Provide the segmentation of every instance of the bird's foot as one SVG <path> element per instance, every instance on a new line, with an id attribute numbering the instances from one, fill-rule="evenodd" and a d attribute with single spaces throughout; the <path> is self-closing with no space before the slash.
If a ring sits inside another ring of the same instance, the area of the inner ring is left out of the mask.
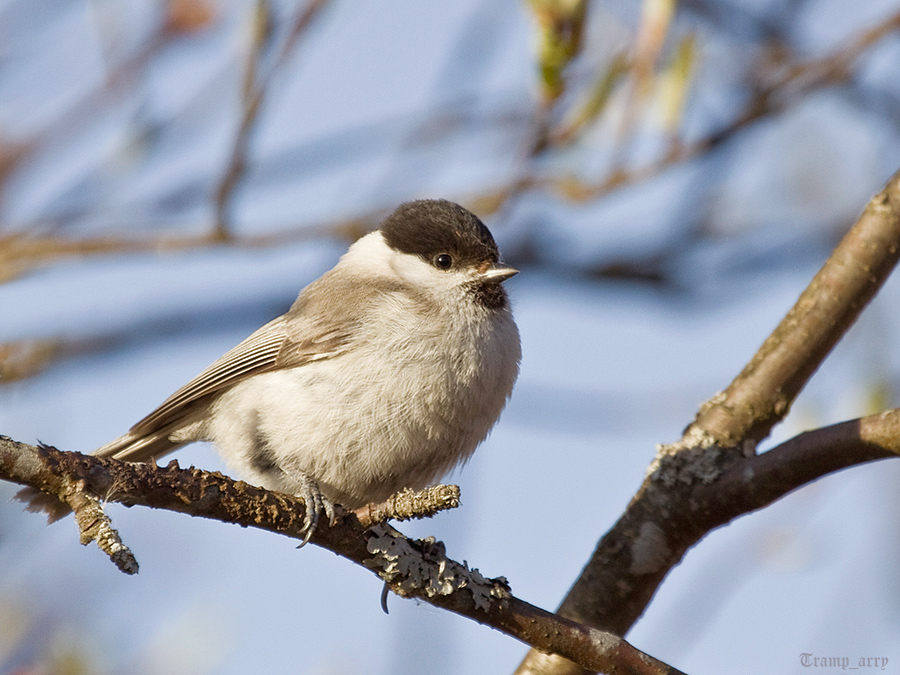
<path id="1" fill-rule="evenodd" d="M 309 542 L 315 531 L 321 515 L 325 514 L 328 518 L 331 525 L 335 525 L 338 519 L 337 506 L 322 494 L 316 482 L 305 474 L 298 474 L 292 476 L 298 485 L 294 495 L 304 502 L 305 514 L 303 527 L 304 537 L 298 548 L 302 548 Z"/>

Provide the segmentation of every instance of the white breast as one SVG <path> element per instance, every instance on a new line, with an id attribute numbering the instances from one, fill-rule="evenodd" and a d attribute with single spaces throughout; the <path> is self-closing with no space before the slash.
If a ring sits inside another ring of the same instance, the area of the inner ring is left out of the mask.
<path id="1" fill-rule="evenodd" d="M 224 394 L 214 406 L 208 434 L 228 463 L 244 478 L 272 489 L 295 493 L 296 475 L 301 472 L 315 479 L 325 496 L 349 508 L 382 500 L 404 487 L 419 489 L 435 481 L 459 463 L 466 460 L 490 431 L 510 394 L 517 375 L 520 352 L 518 332 L 509 311 L 462 313 L 443 310 L 437 319 L 412 310 L 402 297 L 385 298 L 385 305 L 365 329 L 369 337 L 347 353 L 331 359 L 249 377 Z"/>

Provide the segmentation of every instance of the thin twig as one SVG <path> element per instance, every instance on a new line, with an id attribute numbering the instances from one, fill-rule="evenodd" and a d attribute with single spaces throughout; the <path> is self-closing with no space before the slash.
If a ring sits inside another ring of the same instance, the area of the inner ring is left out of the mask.
<path id="1" fill-rule="evenodd" d="M 266 97 L 272 77 L 286 61 L 311 26 L 321 10 L 327 5 L 328 0 L 312 0 L 297 14 L 290 31 L 270 70 L 262 77 L 258 73 L 263 54 L 267 49 L 267 41 L 271 39 L 272 32 L 269 26 L 269 10 L 267 0 L 259 0 L 254 21 L 254 32 L 245 70 L 242 103 L 242 115 L 225 170 L 214 191 L 213 201 L 215 212 L 214 229 L 212 235 L 215 240 L 229 240 L 232 236 L 230 211 L 236 187 L 245 174 L 247 153 L 251 137 L 258 123 L 260 111 Z"/>
<path id="2" fill-rule="evenodd" d="M 130 575 L 137 574 L 140 568 L 131 550 L 123 543 L 117 530 L 113 528 L 110 520 L 104 512 L 99 499 L 85 490 L 83 480 L 70 484 L 66 494 L 66 500 L 74 512 L 74 516 L 80 532 L 80 542 L 83 546 L 95 541 L 100 549 L 105 552 L 120 571 Z"/>

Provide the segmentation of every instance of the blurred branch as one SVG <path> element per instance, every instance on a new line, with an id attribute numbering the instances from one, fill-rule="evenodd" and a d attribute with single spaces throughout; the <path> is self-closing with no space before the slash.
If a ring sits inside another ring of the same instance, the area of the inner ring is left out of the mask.
<path id="1" fill-rule="evenodd" d="M 599 198 L 618 188 L 648 180 L 673 166 L 696 158 L 720 146 L 757 121 L 783 111 L 811 93 L 848 80 L 858 59 L 879 42 L 900 29 L 900 10 L 875 26 L 860 33 L 844 46 L 825 56 L 785 66 L 775 77 L 769 77 L 766 68 L 760 71 L 769 81 L 754 84 L 749 98 L 742 111 L 731 122 L 697 140 L 687 143 L 674 142 L 666 154 L 654 161 L 636 168 L 617 167 L 599 181 L 587 182 L 574 175 L 562 176 L 533 176 L 529 182 L 529 187 L 550 187 L 566 198 L 577 201 L 586 201 Z M 571 140 L 573 130 L 564 128 L 566 140 Z M 557 132 L 551 132 L 551 138 L 558 137 Z"/>
<path id="2" fill-rule="evenodd" d="M 211 235 L 191 236 L 167 235 L 154 240 L 106 237 L 95 239 L 71 239 L 60 237 L 47 237 L 38 239 L 18 234 L 0 236 L 0 283 L 8 281 L 37 267 L 45 262 L 62 258 L 98 254 L 178 252 L 224 245 L 249 248 L 274 246 L 328 236 L 340 237 L 352 241 L 376 226 L 381 211 L 327 225 L 320 229 L 302 227 L 270 234 L 253 236 L 247 235 L 234 237 L 227 242 L 215 241 Z M 0 343 L 0 385 L 36 376 L 52 365 L 67 359 L 112 348 L 134 339 L 132 332 L 127 330 L 101 333 L 83 337 L 65 335 L 33 337 Z M 138 333 L 145 336 L 148 331 L 142 330 Z"/>
<path id="3" fill-rule="evenodd" d="M 529 190 L 550 189 L 564 199 L 576 202 L 587 202 L 601 198 L 618 189 L 650 180 L 672 167 L 701 157 L 725 144 L 754 123 L 782 112 L 814 92 L 850 80 L 856 62 L 883 39 L 900 30 L 900 10 L 874 26 L 861 32 L 843 46 L 822 57 L 781 65 L 773 76 L 769 68 L 757 67 L 759 81 L 751 82 L 749 99 L 732 121 L 696 140 L 685 143 L 668 124 L 669 140 L 665 154 L 643 165 L 630 168 L 625 166 L 620 155 L 631 131 L 630 120 L 622 128 L 610 170 L 598 181 L 586 181 L 573 173 L 540 174 L 531 161 L 506 184 L 472 196 L 467 200 L 486 213 L 498 211 L 511 199 Z M 663 39 L 668 33 L 673 5 L 669 0 L 645 0 L 640 32 L 645 36 L 642 49 L 633 58 L 618 54 L 600 74 L 583 104 L 553 128 L 549 108 L 557 99 L 551 96 L 539 110 L 530 135 L 528 159 L 570 145 L 586 132 L 604 109 L 626 70 L 630 69 L 632 77 L 630 103 L 625 118 L 633 121 L 638 93 L 646 88 L 647 73 L 654 71 Z M 696 48 L 692 35 L 680 41 L 670 68 L 680 88 L 668 93 L 684 97 L 694 65 Z M 670 100 L 672 111 L 680 117 L 685 101 Z"/>
<path id="4" fill-rule="evenodd" d="M 625 73 L 635 70 L 634 59 L 620 52 L 588 87 L 590 95 L 552 128 L 551 101 L 532 118 L 523 158 L 510 181 L 492 190 L 460 199 L 484 216 L 502 209 L 524 191 L 549 188 L 574 201 L 597 199 L 615 189 L 650 179 L 676 164 L 694 159 L 722 145 L 752 123 L 795 104 L 801 96 L 850 78 L 858 58 L 900 27 L 899 11 L 828 55 L 799 63 L 779 63 L 771 68 L 759 68 L 744 110 L 724 127 L 688 144 L 682 143 L 672 129 L 667 130 L 671 141 L 664 155 L 644 166 L 615 168 L 598 182 L 586 182 L 572 174 L 543 173 L 543 156 L 578 139 L 607 107 L 614 89 L 621 86 Z M 245 70 L 242 118 L 227 165 L 214 193 L 215 222 L 209 232 L 198 236 L 168 232 L 144 237 L 105 236 L 68 238 L 46 233 L 55 223 L 31 223 L 0 237 L 0 284 L 46 264 L 71 257 L 201 249 L 222 244 L 251 247 L 273 246 L 327 235 L 352 239 L 375 227 L 387 204 L 338 222 L 288 227 L 276 233 L 256 236 L 237 235 L 230 229 L 230 210 L 237 187 L 245 177 L 247 148 L 272 78 L 286 63 L 327 2 L 316 0 L 300 8 L 271 60 L 264 57 L 273 47 L 267 2 L 261 2 Z M 166 20 L 135 54 L 112 68 L 103 86 L 66 113 L 66 127 L 120 87 L 115 84 L 135 79 L 165 44 L 208 25 L 214 17 L 204 0 L 169 0 Z M 549 12 L 548 29 L 558 33 L 555 41 L 569 41 L 568 60 L 559 61 L 559 77 L 581 48 L 586 9 L 581 3 L 557 3 L 547 0 L 529 5 L 533 12 Z M 24 378 L 57 359 L 80 351 L 59 343 L 54 349 L 45 348 L 55 339 L 37 335 L 32 342 L 40 349 L 21 349 L 21 345 L 0 345 L 0 353 L 7 352 L 6 371 Z M 661 16 L 650 22 L 654 0 L 645 0 L 641 30 L 650 37 L 643 40 L 644 70 L 656 68 L 671 18 L 664 5 L 654 11 Z M 475 98 L 458 102 L 459 112 L 442 106 L 431 114 L 434 118 L 433 132 L 416 136 L 421 143 L 439 143 L 466 121 L 475 103 Z M 679 116 L 694 59 L 693 40 L 682 39 L 668 67 L 679 84 L 673 93 L 672 108 Z M 35 151 L 35 142 L 0 150 L 0 182 Z M 495 118 L 477 118 L 469 124 L 521 125 L 526 117 L 503 111 Z M 391 133 L 377 127 L 367 127 L 351 137 L 337 137 L 341 143 L 360 147 L 362 137 Z M 304 154 L 340 154 L 338 147 L 304 148 Z M 208 194 L 206 181 L 193 188 L 199 196 Z M 20 355 L 27 361 L 17 364 L 7 360 Z M 49 131 L 38 140 L 45 143 Z"/>
<path id="5" fill-rule="evenodd" d="M 745 513 L 759 509 L 809 481 L 845 467 L 900 454 L 900 411 L 896 410 L 804 434 L 765 454 L 755 455 L 756 444 L 784 417 L 802 387 L 885 281 L 900 257 L 900 170 L 868 204 L 863 213 L 787 315 L 728 389 L 705 403 L 678 443 L 661 446 L 644 482 L 619 520 L 601 539 L 593 555 L 559 607 L 558 614 L 599 629 L 623 636 L 646 608 L 663 579 L 691 547 L 712 530 Z M 517 674 L 570 675 L 591 672 L 564 659 L 531 652 L 517 669 Z"/>
<path id="6" fill-rule="evenodd" d="M 51 339 L 43 338 L 44 339 L 22 340 L 4 343 L 0 343 L 0 384 L 26 379 L 32 377 L 41 372 L 52 362 L 58 359 L 63 348 L 59 341 Z"/>
<path id="7" fill-rule="evenodd" d="M 630 59 L 623 53 L 619 53 L 611 59 L 606 66 L 598 71 L 593 83 L 590 87 L 585 101 L 574 109 L 552 133 L 551 137 L 547 139 L 547 144 L 557 148 L 571 144 L 607 107 L 614 91 L 631 67 Z"/>
<path id="8" fill-rule="evenodd" d="M 26 233 L 13 233 L 0 236 L 0 283 L 6 282 L 49 262 L 76 256 L 105 255 L 137 253 L 153 253 L 186 251 L 224 245 L 250 248 L 275 246 L 329 236 L 339 237 L 352 241 L 376 226 L 379 217 L 384 213 L 384 209 L 378 209 L 336 222 L 309 226 L 301 226 L 277 232 L 258 235 L 233 235 L 223 242 L 215 234 L 185 235 L 166 233 L 153 238 L 142 238 L 115 236 L 102 236 L 94 238 L 72 238 L 57 236 L 36 237 Z"/>
<path id="9" fill-rule="evenodd" d="M 597 182 L 585 181 L 573 174 L 542 175 L 532 159 L 546 151 L 562 147 L 576 140 L 605 107 L 613 88 L 621 79 L 630 62 L 624 55 L 617 57 L 593 85 L 594 90 L 581 109 L 563 119 L 557 129 L 549 128 L 550 118 L 547 112 L 532 121 L 524 164 L 511 181 L 498 187 L 459 199 L 483 215 L 494 213 L 517 195 L 528 190 L 550 188 L 567 200 L 582 201 L 597 199 L 619 188 L 653 178 L 672 166 L 697 158 L 718 147 L 755 122 L 782 111 L 801 97 L 849 78 L 854 64 L 866 52 L 900 27 L 900 11 L 860 34 L 845 46 L 824 57 L 781 67 L 779 75 L 756 85 L 744 109 L 733 121 L 695 141 L 683 144 L 673 135 L 667 152 L 659 158 L 638 168 L 616 168 Z M 309 237 L 347 229 L 341 223 L 288 230 L 276 235 L 256 237 L 237 237 L 229 229 L 229 209 L 237 185 L 244 176 L 247 144 L 258 119 L 259 109 L 275 69 L 286 61 L 292 49 L 306 32 L 326 0 L 316 0 L 300 11 L 266 78 L 248 80 L 255 85 L 244 98 L 244 111 L 228 163 L 215 191 L 216 223 L 211 234 L 197 237 L 167 234 L 143 240 L 119 237 L 103 237 L 66 240 L 29 234 L 12 234 L 0 240 L 0 283 L 42 264 L 73 255 L 95 255 L 209 247 L 226 240 L 234 245 L 267 246 Z M 351 231 L 359 232 L 358 222 L 369 230 L 375 224 L 365 215 L 348 220 Z M 427 142 L 442 142 L 440 134 L 424 137 Z M 496 122 L 506 126 L 510 120 L 501 115 Z M 454 129 L 453 125 L 437 124 L 438 128 Z M 125 70 L 144 61 L 143 55 Z"/>
<path id="10" fill-rule="evenodd" d="M 34 152 L 38 142 L 33 140 L 27 141 L 13 141 L 0 136 L 0 206 L 2 206 L 4 197 L 2 188 L 23 162 L 27 160 Z"/>
<path id="11" fill-rule="evenodd" d="M 216 240 L 227 240 L 231 238 L 231 216 L 230 211 L 236 187 L 244 175 L 249 142 L 258 122 L 260 110 L 269 89 L 269 85 L 274 74 L 285 62 L 302 37 L 308 30 L 319 13 L 327 4 L 329 0 L 311 0 L 299 11 L 283 44 L 272 66 L 265 76 L 260 77 L 258 72 L 265 53 L 274 34 L 271 24 L 269 0 L 257 0 L 251 39 L 251 46 L 245 66 L 244 81 L 242 92 L 242 115 L 225 170 L 214 192 L 215 223 L 212 237 Z"/>
<path id="12" fill-rule="evenodd" d="M 379 210 L 318 227 L 299 227 L 269 234 L 232 236 L 227 242 L 218 241 L 212 234 L 196 236 L 164 235 L 154 239 L 140 239 L 121 237 L 101 237 L 94 239 L 74 239 L 50 236 L 39 238 L 17 233 L 0 237 L 0 283 L 6 282 L 49 262 L 69 257 L 104 254 L 181 252 L 218 246 L 234 246 L 247 248 L 270 247 L 329 236 L 354 241 L 376 226 L 385 211 Z M 58 336 L 41 336 L 0 343 L 0 385 L 36 376 L 55 363 L 68 358 L 101 351 L 128 339 L 121 331 L 84 337 Z"/>
<path id="13" fill-rule="evenodd" d="M 446 557 L 443 545 L 432 538 L 413 541 L 383 523 L 367 529 L 350 513 L 334 527 L 319 525 L 311 541 L 376 573 L 398 596 L 413 597 L 485 624 L 541 650 L 565 655 L 592 669 L 635 675 L 678 675 L 677 670 L 637 650 L 621 638 L 563 619 L 514 597 L 504 578 L 486 579 L 477 571 Z M 180 469 L 174 461 L 164 468 L 149 464 L 137 464 L 62 451 L 46 446 L 35 447 L 0 435 L 0 477 L 66 499 L 76 485 L 78 494 L 95 504 L 98 497 L 130 506 L 144 505 L 269 531 L 302 540 L 304 535 L 303 501 L 198 469 Z"/>
<path id="14" fill-rule="evenodd" d="M 215 20 L 215 12 L 206 0 L 168 0 L 163 20 L 135 51 L 124 58 L 107 63 L 104 76 L 96 86 L 57 113 L 52 120 L 31 138 L 8 146 L 0 137 L 0 189 L 4 186 L 15 168 L 48 147 L 74 135 L 73 131 L 95 121 L 98 111 L 119 98 L 123 89 L 138 82 L 156 57 L 167 47 L 179 39 L 196 33 L 208 27 Z M 110 60 L 102 44 L 103 32 L 100 26 L 96 26 L 95 38 L 100 44 L 99 49 L 106 60 Z M 95 5 L 90 7 L 96 11 L 103 11 Z M 0 274 L 0 284 L 4 280 Z"/>

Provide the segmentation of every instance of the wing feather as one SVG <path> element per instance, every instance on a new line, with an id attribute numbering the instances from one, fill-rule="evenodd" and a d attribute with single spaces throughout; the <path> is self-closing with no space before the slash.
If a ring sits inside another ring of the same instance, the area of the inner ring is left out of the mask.
<path id="1" fill-rule="evenodd" d="M 349 340 L 349 334 L 326 329 L 325 334 L 318 334 L 314 326 L 304 326 L 305 330 L 299 329 L 295 322 L 291 327 L 289 338 L 287 324 L 289 315 L 282 315 L 265 325 L 213 363 L 194 378 L 174 393 L 155 410 L 134 425 L 129 432 L 134 436 L 141 436 L 167 426 L 185 416 L 194 403 L 211 395 L 217 394 L 249 376 L 335 356 Z"/>
<path id="2" fill-rule="evenodd" d="M 111 455 L 135 461 L 161 456 L 190 441 L 191 437 L 177 436 L 177 432 L 200 421 L 210 400 L 247 377 L 271 371 L 301 366 L 307 363 L 335 357 L 349 350 L 351 342 L 367 339 L 360 336 L 361 323 L 358 317 L 373 303 L 381 302 L 399 289 L 398 283 L 375 278 L 360 284 L 358 279 L 337 277 L 329 272 L 303 291 L 288 313 L 269 322 L 221 357 L 169 397 L 157 408 L 134 425 L 128 433 L 95 451 L 102 455 Z M 358 318 L 348 322 L 348 315 Z M 331 301 L 323 301 L 323 294 Z M 348 307 L 357 311 L 347 312 Z"/>
<path id="3" fill-rule="evenodd" d="M 223 389 L 245 376 L 258 372 L 263 372 L 274 365 L 275 358 L 285 339 L 284 327 L 284 317 L 281 316 L 265 325 L 214 362 L 189 382 L 175 392 L 156 409 L 132 427 L 131 432 L 136 433 L 153 429 L 163 426 L 192 402 Z"/>

